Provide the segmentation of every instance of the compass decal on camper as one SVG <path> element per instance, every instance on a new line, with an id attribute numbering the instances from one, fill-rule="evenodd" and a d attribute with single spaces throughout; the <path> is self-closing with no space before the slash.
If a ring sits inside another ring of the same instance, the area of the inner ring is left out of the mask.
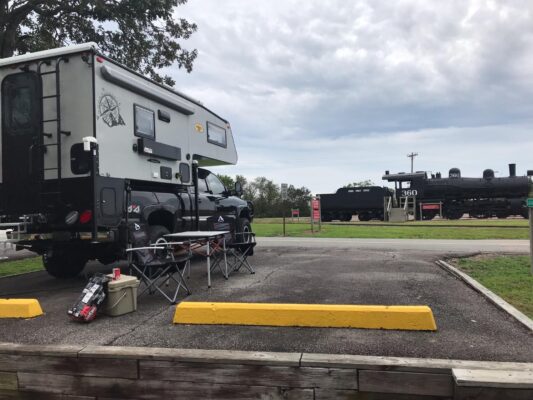
<path id="1" fill-rule="evenodd" d="M 109 127 L 113 127 L 119 125 L 126 125 L 120 113 L 120 107 L 118 102 L 114 96 L 105 92 L 100 98 L 99 101 L 98 111 L 99 113 L 98 117 L 102 119 Z"/>

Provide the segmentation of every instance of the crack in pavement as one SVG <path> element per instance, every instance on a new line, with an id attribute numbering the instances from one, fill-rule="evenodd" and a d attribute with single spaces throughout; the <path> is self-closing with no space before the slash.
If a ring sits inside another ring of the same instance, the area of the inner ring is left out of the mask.
<path id="1" fill-rule="evenodd" d="M 171 307 L 175 305 L 171 305 L 169 306 L 163 307 L 163 309 L 151 314 L 147 318 L 142 320 L 142 321 L 135 325 L 130 329 L 126 332 L 112 339 L 104 344 L 104 345 L 109 346 L 114 345 L 116 341 L 126 336 L 126 335 L 130 335 L 147 322 L 157 317 L 167 311 Z M 176 305 L 178 304 L 180 303 L 176 303 Z"/>

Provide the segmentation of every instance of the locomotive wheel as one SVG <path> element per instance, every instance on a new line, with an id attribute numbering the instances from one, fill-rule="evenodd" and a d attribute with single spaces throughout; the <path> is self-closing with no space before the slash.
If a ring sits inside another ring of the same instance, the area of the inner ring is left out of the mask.
<path id="1" fill-rule="evenodd" d="M 369 221 L 370 221 L 371 217 L 369 213 L 365 212 L 363 212 L 359 214 L 358 215 L 359 220 L 364 222 Z"/>
<path id="2" fill-rule="evenodd" d="M 437 214 L 431 213 L 426 213 L 428 214 L 423 214 L 423 220 L 432 220 L 436 215 Z"/>
<path id="3" fill-rule="evenodd" d="M 463 214 L 463 213 L 457 210 L 451 210 L 446 214 L 446 218 L 450 219 L 451 220 L 456 220 L 461 218 Z"/>

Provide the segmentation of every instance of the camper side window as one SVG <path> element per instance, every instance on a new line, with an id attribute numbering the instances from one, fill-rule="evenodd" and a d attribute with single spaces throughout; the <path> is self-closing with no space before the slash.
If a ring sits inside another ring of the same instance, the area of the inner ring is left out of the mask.
<path id="1" fill-rule="evenodd" d="M 134 105 L 135 132 L 135 136 L 137 136 L 155 140 L 155 115 L 154 111 L 148 109 L 138 105 Z"/>
<path id="2" fill-rule="evenodd" d="M 209 142 L 222 147 L 227 147 L 227 142 L 226 131 L 225 129 L 214 124 L 210 122 L 207 122 L 207 138 L 208 142 Z"/>

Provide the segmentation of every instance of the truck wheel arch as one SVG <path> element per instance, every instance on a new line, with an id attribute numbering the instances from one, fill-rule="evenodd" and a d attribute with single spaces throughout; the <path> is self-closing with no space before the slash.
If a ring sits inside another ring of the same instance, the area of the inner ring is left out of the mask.
<path id="1" fill-rule="evenodd" d="M 143 212 L 143 219 L 151 226 L 159 225 L 167 228 L 169 232 L 173 232 L 175 227 L 176 221 L 176 215 L 177 211 L 172 207 L 159 206 L 157 207 L 147 207 Z"/>

